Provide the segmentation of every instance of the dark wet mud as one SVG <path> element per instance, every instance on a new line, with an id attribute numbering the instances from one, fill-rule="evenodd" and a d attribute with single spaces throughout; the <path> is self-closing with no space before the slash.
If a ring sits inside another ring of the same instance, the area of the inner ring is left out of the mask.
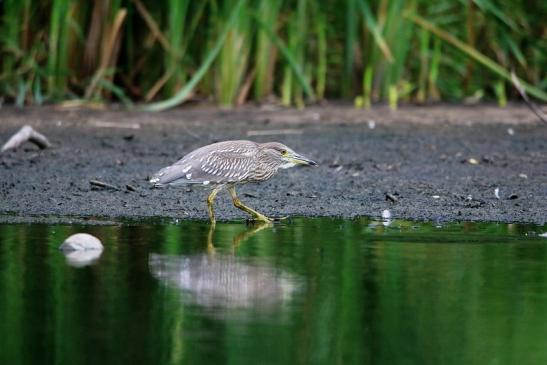
<path id="1" fill-rule="evenodd" d="M 543 224 L 547 222 L 547 126 L 535 121 L 526 108 L 519 106 L 502 109 L 486 106 L 462 107 L 447 106 L 427 107 L 405 107 L 394 113 L 383 107 L 360 112 L 351 107 L 311 107 L 304 111 L 248 108 L 231 111 L 200 107 L 155 114 L 114 111 L 55 110 L 51 108 L 0 109 L 0 145 L 26 123 L 48 137 L 55 146 L 41 151 L 30 143 L 0 154 L 0 221 L 52 221 L 83 220 L 102 221 L 153 217 L 181 219 L 206 219 L 206 190 L 183 188 L 151 189 L 147 181 L 150 175 L 196 148 L 212 142 L 231 139 L 251 139 L 257 141 L 279 141 L 317 161 L 320 167 L 283 170 L 268 182 L 243 186 L 238 189 L 241 200 L 269 216 L 334 216 L 339 217 L 380 216 L 387 208 L 393 217 L 418 220 L 523 222 Z M 216 200 L 218 220 L 243 219 L 246 215 L 233 207 L 227 193 L 223 191 Z"/>

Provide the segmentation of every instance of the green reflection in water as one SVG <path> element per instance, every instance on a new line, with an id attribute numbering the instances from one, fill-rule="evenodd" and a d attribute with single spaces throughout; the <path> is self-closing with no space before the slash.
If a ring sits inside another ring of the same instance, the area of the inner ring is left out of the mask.
<path id="1" fill-rule="evenodd" d="M 0 364 L 116 364 L 287 363 L 432 364 L 547 364 L 547 239 L 538 237 L 547 227 L 516 225 L 464 223 L 441 227 L 395 220 L 388 226 L 368 220 L 296 219 L 292 223 L 267 227 L 246 226 L 238 223 L 219 223 L 213 233 L 207 224 L 197 222 L 124 224 L 118 226 L 0 225 Z M 69 234 L 86 231 L 100 238 L 106 247 L 98 261 L 81 268 L 71 266 L 57 248 Z"/>

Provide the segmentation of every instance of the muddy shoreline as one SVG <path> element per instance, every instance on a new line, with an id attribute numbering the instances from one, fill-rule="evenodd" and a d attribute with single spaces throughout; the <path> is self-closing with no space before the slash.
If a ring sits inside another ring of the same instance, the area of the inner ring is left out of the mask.
<path id="1" fill-rule="evenodd" d="M 7 107 L 0 108 L 0 145 L 23 125 L 29 124 L 48 137 L 55 146 L 42 151 L 30 144 L 0 154 L 0 222 L 35 222 L 40 221 L 73 222 L 91 221 L 104 222 L 155 217 L 162 219 L 206 219 L 205 199 L 207 191 L 185 188 L 151 189 L 146 178 L 195 148 L 215 141 L 231 139 L 277 140 L 317 160 L 319 167 L 284 170 L 265 184 L 241 186 L 238 191 L 242 200 L 263 213 L 274 216 L 326 216 L 350 218 L 361 216 L 380 217 L 383 210 L 389 209 L 394 218 L 436 221 L 489 221 L 545 224 L 547 220 L 547 126 L 538 122 L 525 106 L 517 105 L 502 109 L 485 105 L 466 107 L 443 105 L 431 107 L 404 107 L 393 113 L 384 106 L 361 112 L 347 106 L 312 107 L 305 110 L 247 107 L 231 111 L 205 107 L 195 107 L 154 114 L 114 111 L 57 110 L 52 107 L 18 109 Z M 244 219 L 246 215 L 231 206 L 228 194 L 224 192 L 217 199 L 218 220 Z M 97 187 L 90 184 L 94 179 L 116 186 L 119 190 Z"/>

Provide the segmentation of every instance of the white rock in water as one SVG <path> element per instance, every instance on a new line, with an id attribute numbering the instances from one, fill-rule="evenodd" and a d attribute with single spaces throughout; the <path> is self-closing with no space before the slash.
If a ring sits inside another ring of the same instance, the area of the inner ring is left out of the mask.
<path id="1" fill-rule="evenodd" d="M 89 234 L 85 233 L 78 233 L 68 237 L 59 248 L 60 250 L 67 251 L 95 250 L 103 250 L 103 245 L 99 239 Z"/>

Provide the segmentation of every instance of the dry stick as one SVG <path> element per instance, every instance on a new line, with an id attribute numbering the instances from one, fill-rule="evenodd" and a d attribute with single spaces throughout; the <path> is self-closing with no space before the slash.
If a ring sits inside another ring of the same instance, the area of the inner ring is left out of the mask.
<path id="1" fill-rule="evenodd" d="M 97 49 L 99 49 L 100 37 L 102 32 L 103 24 L 102 19 L 107 16 L 103 1 L 102 2 L 95 1 L 93 7 L 91 15 L 91 20 L 88 29 L 88 34 L 85 41 L 84 58 L 84 63 L 83 67 L 86 72 L 90 72 L 96 68 L 98 64 L 97 59 L 98 54 Z"/>
<path id="2" fill-rule="evenodd" d="M 146 8 L 143 3 L 139 0 L 133 0 L 133 3 L 135 3 L 137 10 L 145 22 L 147 26 L 152 34 L 154 42 L 157 39 L 166 52 L 171 52 L 171 46 L 169 42 L 165 36 L 164 36 L 156 22 Z M 173 75 L 176 69 L 172 69 L 166 71 L 162 77 L 155 83 L 145 96 L 145 102 L 150 102 Z"/>
<path id="3" fill-rule="evenodd" d="M 542 122 L 547 123 L 547 115 L 535 104 L 529 99 L 524 88 L 523 87 L 520 82 L 514 71 L 512 71 L 511 74 L 511 79 L 515 87 L 525 102 L 527 106 L 531 109 Z"/>
<path id="4" fill-rule="evenodd" d="M 173 75 L 175 71 L 174 67 L 170 70 L 166 71 L 162 77 L 154 84 L 146 94 L 145 97 L 145 102 L 150 102 Z"/>
<path id="5" fill-rule="evenodd" d="M 9 149 L 17 148 L 19 146 L 24 142 L 29 141 L 37 145 L 41 149 L 43 149 L 51 147 L 51 144 L 47 138 L 43 135 L 36 131 L 32 127 L 25 125 L 6 142 L 2 147 L 0 151 L 1 153 Z"/>
<path id="6" fill-rule="evenodd" d="M 89 181 L 90 185 L 91 185 L 95 187 L 103 188 L 115 190 L 119 190 L 121 189 L 116 186 L 97 180 L 91 180 Z"/>
<path id="7" fill-rule="evenodd" d="M 303 130 L 297 129 L 278 129 L 274 130 L 250 130 L 246 132 L 247 136 L 261 136 L 280 135 L 299 135 L 303 133 Z"/>
<path id="8" fill-rule="evenodd" d="M 139 12 L 155 39 L 158 39 L 159 43 L 161 44 L 165 51 L 169 52 L 171 48 L 169 42 L 165 36 L 164 36 L 159 27 L 144 5 L 140 0 L 133 0 L 136 6 L 138 12 Z"/>
<path id="9" fill-rule="evenodd" d="M 256 73 L 256 69 L 254 67 L 250 73 L 249 73 L 240 89 L 240 90 L 236 99 L 236 105 L 239 106 L 244 104 L 246 100 L 253 82 Z"/>
<path id="10" fill-rule="evenodd" d="M 126 184 L 126 189 L 129 191 L 133 192 L 137 191 L 137 188 L 132 185 L 128 184 Z"/>
<path id="11" fill-rule="evenodd" d="M 120 36 L 121 27 L 127 14 L 127 9 L 122 9 L 118 11 L 111 28 L 107 35 L 106 43 L 101 57 L 101 61 L 99 67 L 94 75 L 90 84 L 87 88 L 85 94 L 85 98 L 89 100 L 95 91 L 97 84 L 101 80 L 109 65 L 115 61 L 113 55 L 115 45 Z"/>

